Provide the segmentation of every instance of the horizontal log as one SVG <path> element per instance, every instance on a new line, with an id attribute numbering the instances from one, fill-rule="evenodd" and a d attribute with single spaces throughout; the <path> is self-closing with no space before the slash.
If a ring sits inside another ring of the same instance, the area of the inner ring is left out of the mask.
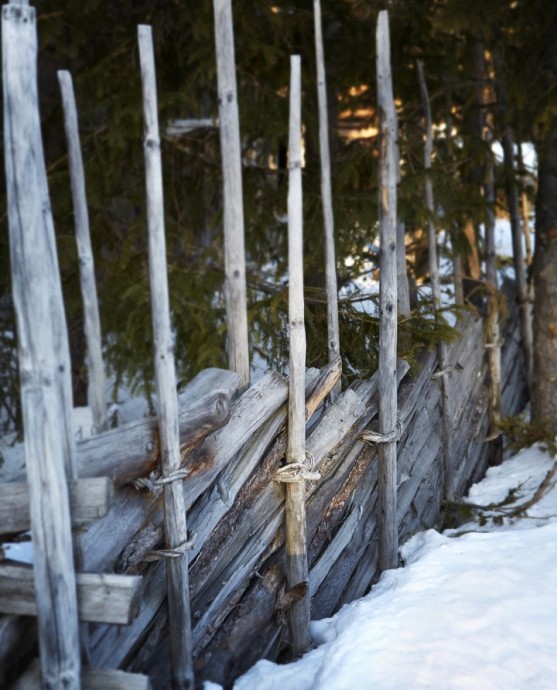
<path id="1" fill-rule="evenodd" d="M 81 690 L 150 690 L 151 686 L 148 677 L 144 675 L 128 673 L 118 670 L 108 670 L 102 669 L 82 668 L 81 675 Z M 41 690 L 40 665 L 37 660 L 32 663 L 28 669 L 18 680 L 13 687 L 13 690 Z"/>
<path id="2" fill-rule="evenodd" d="M 69 481 L 70 511 L 73 526 L 79 526 L 107 516 L 113 495 L 113 484 L 111 480 L 105 477 Z M 30 530 L 31 526 L 30 519 L 29 488 L 27 483 L 11 483 L 9 484 L 0 484 L 0 535 L 13 534 Z"/>
<path id="3" fill-rule="evenodd" d="M 158 465 L 160 458 L 158 434 L 158 423 L 156 418 L 148 418 L 130 423 L 77 444 L 78 471 L 80 477 L 97 476 L 108 476 L 118 485 L 129 483 L 139 477 L 149 473 Z M 228 422 L 231 412 L 230 394 L 225 391 L 216 391 L 185 409 L 181 407 L 179 415 L 180 443 L 182 450 L 188 450 Z"/>
<path id="4" fill-rule="evenodd" d="M 149 417 L 129 423 L 77 443 L 78 477 L 85 478 L 105 476 L 111 478 L 116 486 L 127 484 L 139 477 L 147 474 L 156 467 L 159 461 L 158 427 L 156 417 Z M 231 400 L 239 387 L 239 377 L 236 373 L 219 369 L 211 369 L 203 371 L 188 384 L 179 396 L 179 424 L 181 449 L 186 452 L 217 430 L 228 423 L 231 412 Z M 25 481 L 25 469 L 14 480 Z"/>
<path id="5" fill-rule="evenodd" d="M 128 625 L 134 618 L 138 611 L 141 589 L 142 578 L 137 576 L 128 576 L 109 574 L 98 574 L 86 573 L 77 575 L 78 612 L 80 620 L 90 622 L 97 622 L 120 625 Z M 33 568 L 9 563 L 0 563 L 0 613 L 27 616 L 37 616 Z"/>

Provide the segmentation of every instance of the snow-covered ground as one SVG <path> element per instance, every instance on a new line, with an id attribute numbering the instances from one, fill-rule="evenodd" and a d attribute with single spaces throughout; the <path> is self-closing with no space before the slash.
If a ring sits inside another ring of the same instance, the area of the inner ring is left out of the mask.
<path id="1" fill-rule="evenodd" d="M 557 476 L 550 479 L 547 492 L 519 518 L 510 516 L 513 510 L 529 501 L 554 467 L 557 459 L 535 446 L 521 452 L 498 468 L 491 468 L 483 481 L 472 487 L 467 501 L 487 508 L 476 513 L 483 518 L 442 534 L 432 530 L 416 535 L 401 548 L 404 568 L 385 572 L 370 594 L 347 606 L 330 619 L 312 622 L 311 633 L 316 647 L 296 663 L 281 666 L 262 660 L 234 684 L 234 690 L 445 690 L 556 690 L 557 680 Z M 208 683 L 206 689 L 219 687 Z M 491 505 L 504 502 L 499 508 Z"/>

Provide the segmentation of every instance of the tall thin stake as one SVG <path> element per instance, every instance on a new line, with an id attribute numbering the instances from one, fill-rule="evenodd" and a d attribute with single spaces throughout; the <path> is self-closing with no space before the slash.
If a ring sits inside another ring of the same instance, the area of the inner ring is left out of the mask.
<path id="1" fill-rule="evenodd" d="M 380 262 L 380 326 L 379 349 L 379 416 L 380 434 L 391 435 L 397 425 L 397 386 L 396 369 L 397 341 L 397 254 L 396 250 L 397 228 L 396 191 L 396 116 L 393 97 L 390 56 L 390 44 L 388 11 L 381 11 L 378 17 L 376 37 L 377 45 L 377 81 L 380 147 L 379 168 L 379 214 L 381 257 Z M 379 493 L 380 515 L 379 546 L 379 567 L 381 571 L 398 566 L 397 479 L 397 455 L 396 442 L 392 441 L 379 445 Z"/>
<path id="2" fill-rule="evenodd" d="M 433 220 L 435 212 L 434 208 L 433 189 L 431 177 L 431 162 L 433 149 L 432 122 L 427 86 L 421 61 L 417 63 L 422 102 L 425 116 L 426 136 L 424 155 L 426 205 L 428 212 L 428 236 L 429 266 L 434 310 L 436 320 L 440 320 L 439 313 L 441 306 L 441 291 L 437 252 L 437 244 L 435 226 Z M 443 454 L 444 488 L 445 499 L 449 501 L 454 500 L 454 482 L 451 458 L 452 454 L 452 417 L 450 399 L 450 384 L 449 379 L 447 349 L 446 344 L 443 340 L 439 340 L 437 347 L 441 378 L 442 394 L 442 432 Z"/>
<path id="3" fill-rule="evenodd" d="M 409 316 L 411 312 L 409 283 L 407 265 L 405 237 L 405 222 L 399 217 L 397 217 L 397 292 L 398 310 L 400 316 Z M 401 171 L 399 134 L 398 119 L 395 108 L 396 128 L 395 159 L 397 189 L 400 184 L 402 177 Z"/>
<path id="4" fill-rule="evenodd" d="M 224 188 L 225 287 L 228 341 L 228 355 L 229 367 L 240 375 L 243 386 L 249 386 L 249 355 L 248 340 L 244 225 L 241 150 L 236 78 L 233 24 L 231 0 L 213 0 L 214 9 L 221 147 Z"/>
<path id="5" fill-rule="evenodd" d="M 330 154 L 329 137 L 325 63 L 322 30 L 322 21 L 320 0 L 314 0 L 314 15 L 319 119 L 319 136 L 321 160 L 321 188 L 325 235 L 325 255 L 327 307 L 328 341 L 329 362 L 333 362 L 340 357 L 338 305 L 338 294 L 335 255 L 333 207 L 332 202 Z M 340 378 L 330 395 L 332 401 L 341 392 L 341 383 Z"/>
<path id="6" fill-rule="evenodd" d="M 94 428 L 96 433 L 102 432 L 108 428 L 107 408 L 105 398 L 106 383 L 102 353 L 100 322 L 93 255 L 92 251 L 83 162 L 79 137 L 77 110 L 71 74 L 66 71 L 58 71 L 58 77 L 61 90 L 64 115 L 64 121 L 67 140 L 76 236 L 79 260 L 81 290 L 84 307 L 84 328 L 87 345 L 89 386 L 88 395 L 93 417 Z"/>
<path id="7" fill-rule="evenodd" d="M 167 560 L 168 601 L 170 628 L 170 642 L 173 688 L 181 690 L 193 687 L 192 643 L 187 556 L 183 548 L 187 541 L 186 512 L 183 488 L 183 483 L 176 474 L 181 466 L 175 367 L 169 303 L 164 218 L 162 170 L 160 148 L 154 55 L 151 26 L 138 26 L 138 35 L 143 91 L 144 127 L 144 142 L 149 240 L 149 257 L 155 360 L 156 387 L 158 404 L 159 432 L 163 477 L 169 480 L 164 486 L 164 516 L 166 547 L 174 555 Z"/>
<path id="8" fill-rule="evenodd" d="M 484 188 L 484 195 L 487 206 L 486 241 L 486 274 L 488 289 L 488 318 L 486 340 L 488 355 L 489 377 L 489 415 L 490 427 L 489 431 L 490 443 L 490 464 L 497 465 L 503 461 L 503 450 L 502 439 L 498 426 L 501 420 L 501 354 L 499 301 L 495 238 L 495 197 L 494 156 L 491 151 L 492 137 L 491 130 L 487 129 L 485 137 L 490 150 L 486 165 Z"/>
<path id="9" fill-rule="evenodd" d="M 533 363 L 533 349 L 532 310 L 526 277 L 522 233 L 518 199 L 515 177 L 514 154 L 514 137 L 511 127 L 506 126 L 502 139 L 504 157 L 506 184 L 506 189 L 511 225 L 513 252 L 513 258 L 518 296 L 522 343 L 529 391 L 532 391 Z"/>
<path id="10" fill-rule="evenodd" d="M 305 464 L 305 372 L 306 340 L 304 320 L 303 275 L 303 236 L 301 146 L 301 61 L 299 56 L 291 56 L 289 151 L 288 229 L 290 358 L 287 462 Z M 305 478 L 300 478 L 296 482 L 286 484 L 286 500 L 285 504 L 287 579 L 289 588 L 308 583 L 305 494 Z M 289 611 L 289 626 L 293 655 L 298 656 L 309 647 L 309 599 L 306 592 L 294 602 Z"/>
<path id="11" fill-rule="evenodd" d="M 32 533 L 34 548 L 34 573 L 43 689 L 80 689 L 80 648 L 76 588 L 72 547 L 69 501 L 66 477 L 75 475 L 75 457 L 73 435 L 71 429 L 71 372 L 67 332 L 52 216 L 45 168 L 38 105 L 36 64 L 37 59 L 36 11 L 25 2 L 14 2 L 2 8 L 2 29 L 4 139 L 13 294 L 17 323 L 26 465 L 29 485 Z"/>

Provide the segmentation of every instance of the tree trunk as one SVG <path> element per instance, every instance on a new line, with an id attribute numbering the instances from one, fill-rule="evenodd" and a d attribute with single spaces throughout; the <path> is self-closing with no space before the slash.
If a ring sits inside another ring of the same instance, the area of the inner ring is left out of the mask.
<path id="1" fill-rule="evenodd" d="M 535 298 L 534 303 L 534 366 L 532 408 L 532 419 L 538 421 L 547 419 L 553 432 L 557 432 L 557 397 L 554 392 L 557 381 L 557 272 L 555 268 L 557 264 L 557 120 L 556 118 L 544 147 L 538 151 L 539 161 L 539 178 L 536 205 L 536 244 L 533 268 Z"/>

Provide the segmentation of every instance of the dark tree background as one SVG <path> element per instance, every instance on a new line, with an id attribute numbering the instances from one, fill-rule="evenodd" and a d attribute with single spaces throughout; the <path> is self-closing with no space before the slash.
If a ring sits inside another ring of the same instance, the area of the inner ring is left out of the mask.
<path id="1" fill-rule="evenodd" d="M 487 214 L 481 187 L 483 165 L 491 153 L 482 138 L 482 127 L 489 121 L 496 139 L 510 123 L 517 142 L 534 142 L 545 164 L 540 167 L 538 249 L 534 269 L 537 292 L 538 387 L 547 379 L 543 368 L 548 359 L 557 361 L 556 262 L 555 138 L 557 134 L 556 49 L 557 8 L 552 0 L 491 0 L 486 4 L 463 0 L 322 0 L 333 168 L 333 186 L 339 284 L 347 282 L 373 254 L 370 244 L 376 236 L 375 23 L 379 9 L 390 10 L 394 88 L 399 118 L 403 177 L 399 192 L 399 210 L 406 223 L 413 279 L 424 277 L 423 125 L 415 60 L 424 60 L 434 119 L 438 125 L 433 173 L 440 227 L 447 228 L 472 277 L 479 278 L 476 255 L 482 251 L 478 227 Z M 37 2 L 42 121 L 72 349 L 76 401 L 83 403 L 86 379 L 81 307 L 64 134 L 56 70 L 71 70 L 78 102 L 106 356 L 116 384 L 123 379 L 151 394 L 152 354 L 147 264 L 140 83 L 135 29 L 138 23 L 152 23 L 155 41 L 162 128 L 174 119 L 218 117 L 212 3 L 144 0 L 118 2 L 45 0 Z M 282 367 L 287 358 L 284 325 L 286 310 L 286 155 L 290 53 L 302 54 L 305 136 L 304 203 L 308 365 L 322 365 L 327 357 L 317 116 L 312 3 L 305 0 L 233 1 L 244 174 L 251 349 L 263 355 L 271 367 Z M 225 366 L 220 146 L 217 129 L 208 128 L 164 139 L 163 150 L 171 296 L 180 376 L 184 382 L 205 366 Z M 2 187 L 0 241 L 0 393 L 5 410 L 17 418 L 13 320 L 11 312 L 4 183 Z M 371 373 L 375 367 L 377 322 L 341 302 L 341 345 L 347 374 Z M 411 320 L 401 325 L 410 335 L 400 340 L 406 356 L 450 333 L 423 318 L 424 305 L 417 305 Z M 497 101 L 498 85 L 505 82 L 505 110 Z M 557 419 L 557 409 L 544 407 L 535 414 Z M 505 212 L 501 180 L 497 212 Z M 349 254 L 356 262 L 348 270 L 344 261 Z"/>

